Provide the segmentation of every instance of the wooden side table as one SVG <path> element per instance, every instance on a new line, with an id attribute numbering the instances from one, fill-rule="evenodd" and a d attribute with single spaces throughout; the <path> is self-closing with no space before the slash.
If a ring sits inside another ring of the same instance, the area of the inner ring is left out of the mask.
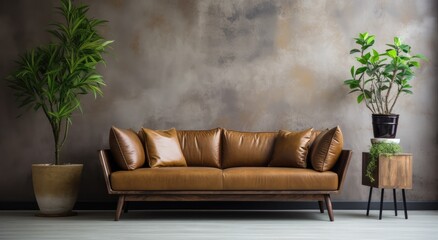
<path id="1" fill-rule="evenodd" d="M 370 160 L 370 154 L 366 152 L 363 152 L 362 157 L 362 185 L 369 186 L 370 188 L 366 215 L 369 216 L 369 211 L 373 188 L 381 188 L 380 210 L 379 215 L 379 220 L 382 220 L 382 215 L 384 192 L 385 188 L 393 189 L 393 193 L 395 216 L 397 216 L 397 212 L 396 189 L 401 189 L 402 191 L 404 212 L 405 214 L 405 219 L 408 219 L 406 203 L 405 189 L 412 189 L 412 154 L 405 153 L 388 156 L 381 155 L 378 160 L 376 169 L 373 173 L 373 177 L 375 181 L 371 182 L 369 178 L 365 175 L 367 166 Z"/>

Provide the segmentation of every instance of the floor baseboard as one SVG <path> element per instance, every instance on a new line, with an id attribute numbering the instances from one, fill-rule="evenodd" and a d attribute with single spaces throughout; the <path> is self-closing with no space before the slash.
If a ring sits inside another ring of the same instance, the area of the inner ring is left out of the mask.
<path id="1" fill-rule="evenodd" d="M 172 210 L 180 209 L 203 210 L 288 210 L 311 209 L 319 209 L 317 202 L 304 201 L 302 202 L 130 202 L 128 208 L 131 210 Z M 116 210 L 116 202 L 77 202 L 74 208 L 76 210 Z M 0 210 L 37 210 L 38 207 L 36 202 L 0 202 Z M 340 210 L 365 210 L 367 206 L 367 202 L 352 202 L 341 201 L 337 202 L 333 202 L 333 208 Z M 407 206 L 408 210 L 438 210 L 438 201 L 431 202 L 407 202 Z M 383 208 L 386 210 L 394 209 L 393 202 L 384 202 Z M 375 210 L 379 209 L 379 202 L 371 202 L 371 209 Z M 399 201 L 396 207 L 400 210 L 403 209 L 403 204 Z"/>

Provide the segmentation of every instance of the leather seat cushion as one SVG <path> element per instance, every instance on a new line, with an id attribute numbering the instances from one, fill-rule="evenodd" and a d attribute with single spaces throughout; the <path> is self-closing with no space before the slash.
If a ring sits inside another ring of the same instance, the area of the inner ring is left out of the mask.
<path id="1" fill-rule="evenodd" d="M 338 177 L 336 173 L 330 171 L 320 172 L 312 169 L 298 168 L 258 167 L 240 167 L 236 168 L 231 168 L 223 170 L 223 178 L 224 190 L 336 190 L 338 187 Z"/>
<path id="2" fill-rule="evenodd" d="M 114 190 L 222 190 L 222 170 L 217 168 L 197 167 L 166 167 L 164 168 L 142 168 L 131 171 L 118 171 L 111 174 L 111 185 Z"/>
<path id="3" fill-rule="evenodd" d="M 194 166 L 213 167 L 220 168 L 220 153 L 221 149 L 220 145 L 221 133 L 222 130 L 219 128 L 209 130 L 178 130 L 177 133 L 181 148 L 181 149 L 186 160 L 188 166 Z"/>

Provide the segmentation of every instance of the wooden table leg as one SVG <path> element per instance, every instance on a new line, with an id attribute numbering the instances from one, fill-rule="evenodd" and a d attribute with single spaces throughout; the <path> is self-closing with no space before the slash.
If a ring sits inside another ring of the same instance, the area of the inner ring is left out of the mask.
<path id="1" fill-rule="evenodd" d="M 324 210 L 323 201 L 318 201 L 320 212 L 320 213 L 324 213 Z"/>
<path id="2" fill-rule="evenodd" d="M 383 203 L 384 193 L 384 188 L 382 188 L 381 195 L 380 207 L 379 220 L 383 219 L 382 218 Z"/>
<path id="3" fill-rule="evenodd" d="M 396 189 L 393 189 L 393 196 L 394 206 L 395 216 L 398 216 L 397 210 L 397 206 L 396 193 Z"/>
<path id="4" fill-rule="evenodd" d="M 372 196 L 372 193 L 373 187 L 370 187 L 369 196 L 368 200 L 367 209 L 366 216 L 369 216 L 370 204 Z"/>
<path id="5" fill-rule="evenodd" d="M 405 189 L 402 189 L 403 202 L 404 206 L 405 219 L 408 219 L 407 209 L 406 204 Z"/>

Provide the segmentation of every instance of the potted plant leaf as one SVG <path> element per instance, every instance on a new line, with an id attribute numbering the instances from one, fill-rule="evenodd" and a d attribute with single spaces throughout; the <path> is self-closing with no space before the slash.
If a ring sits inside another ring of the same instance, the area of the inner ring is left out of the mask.
<path id="1" fill-rule="evenodd" d="M 97 32 L 97 27 L 105 23 L 105 21 L 87 17 L 88 5 L 73 5 L 71 0 L 61 0 L 61 6 L 57 9 L 64 19 L 64 23 L 55 23 L 49 33 L 53 35 L 54 41 L 26 52 L 18 58 L 16 71 L 7 77 L 10 86 L 13 90 L 20 107 L 37 111 L 42 111 L 50 124 L 54 142 L 54 161 L 50 164 L 32 164 L 32 174 L 34 190 L 40 211 L 39 215 L 48 216 L 65 216 L 72 215 L 72 209 L 76 201 L 83 164 L 65 164 L 60 161 L 60 154 L 69 132 L 69 128 L 72 123 L 72 113 L 81 109 L 80 95 L 91 94 L 96 97 L 102 94 L 101 87 L 105 85 L 102 76 L 97 73 L 96 66 L 104 62 L 102 55 L 112 41 L 107 41 Z"/>
<path id="2" fill-rule="evenodd" d="M 355 38 L 358 48 L 351 49 L 350 54 L 356 54 L 356 59 L 359 64 L 357 67 L 352 66 L 350 71 L 352 78 L 344 81 L 344 84 L 349 86 L 351 91 L 348 93 L 358 93 L 357 102 L 360 103 L 364 102 L 366 107 L 372 112 L 373 131 L 375 138 L 395 138 L 397 129 L 399 115 L 394 113 L 394 108 L 400 96 L 406 94 L 412 94 L 412 86 L 410 83 L 414 76 L 414 69 L 420 67 L 419 60 L 427 58 L 420 54 L 411 55 L 411 46 L 403 42 L 399 37 L 394 37 L 393 44 L 386 44 L 389 48 L 383 52 L 379 52 L 372 48 L 375 42 L 375 36 L 366 33 L 361 33 Z"/>

